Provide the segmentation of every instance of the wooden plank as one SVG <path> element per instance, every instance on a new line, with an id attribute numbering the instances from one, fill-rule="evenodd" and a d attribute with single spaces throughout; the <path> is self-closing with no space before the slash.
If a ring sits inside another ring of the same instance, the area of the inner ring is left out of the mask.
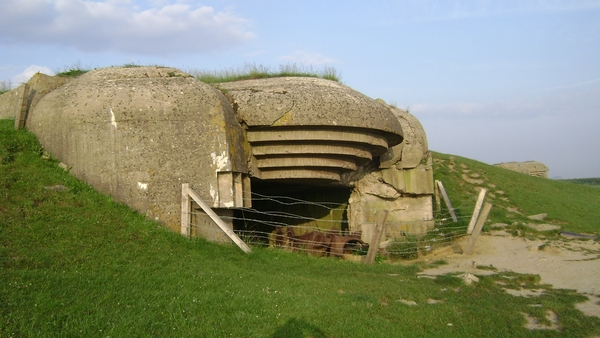
<path id="1" fill-rule="evenodd" d="M 375 260 L 379 247 L 382 235 L 383 234 L 389 211 L 385 210 L 379 212 L 378 222 L 375 228 L 372 238 L 371 242 L 369 243 L 369 247 L 367 255 L 366 255 L 364 263 L 367 264 L 373 264 Z"/>
<path id="2" fill-rule="evenodd" d="M 436 181 L 443 198 L 448 209 L 454 222 L 458 222 L 457 217 L 451 204 L 448 196 L 445 190 L 441 181 Z"/>
<path id="3" fill-rule="evenodd" d="M 467 229 L 467 234 L 471 234 L 473 230 L 477 220 L 483 204 L 487 190 L 487 189 L 483 188 L 482 189 L 479 194 L 474 211 Z"/>
<path id="4" fill-rule="evenodd" d="M 437 184 L 438 181 L 436 179 L 434 186 L 434 192 L 436 205 L 436 209 L 439 213 L 441 211 L 441 207 L 440 192 L 439 188 Z"/>
<path id="5" fill-rule="evenodd" d="M 189 195 L 203 210 L 219 227 L 240 249 L 247 253 L 251 253 L 252 251 L 233 231 L 196 193 L 190 187 L 189 191 Z"/>
<path id="6" fill-rule="evenodd" d="M 190 227 L 191 225 L 191 200 L 189 196 L 189 183 L 183 183 L 182 186 L 181 222 L 181 234 L 187 237 L 191 235 Z"/>
<path id="7" fill-rule="evenodd" d="M 476 241 L 479 236 L 484 225 L 486 221 L 492 206 L 491 204 L 486 202 L 484 206 L 480 216 L 471 235 L 468 243 L 464 252 L 464 254 L 471 255 Z"/>

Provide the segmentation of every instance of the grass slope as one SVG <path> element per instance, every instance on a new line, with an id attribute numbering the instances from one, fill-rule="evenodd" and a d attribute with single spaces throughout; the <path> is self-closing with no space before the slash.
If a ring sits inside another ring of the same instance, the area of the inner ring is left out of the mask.
<path id="1" fill-rule="evenodd" d="M 470 216 L 476 201 L 479 189 L 484 188 L 488 189 L 487 201 L 493 204 L 489 223 L 502 222 L 510 224 L 517 223 L 516 227 L 520 227 L 524 223 L 536 223 L 525 216 L 547 213 L 548 217 L 542 223 L 548 223 L 560 225 L 562 229 L 568 231 L 595 234 L 600 234 L 600 189 L 590 186 L 529 176 L 462 157 L 438 153 L 433 153 L 434 161 L 434 175 L 435 179 L 442 181 L 454 206 L 458 208 L 457 212 L 463 216 Z"/>
<path id="2" fill-rule="evenodd" d="M 0 119 L 0 336 L 26 337 L 31 336 L 125 337 L 132 336 L 265 337 L 495 337 L 525 336 L 530 337 L 588 336 L 600 334 L 600 319 L 583 316 L 573 305 L 585 298 L 567 290 L 550 290 L 535 299 L 510 296 L 495 282 L 501 280 L 511 288 L 549 288 L 538 284 L 536 277 L 503 273 L 493 276 L 480 276 L 480 282 L 467 287 L 456 276 L 442 276 L 432 280 L 416 277 L 417 266 L 382 264 L 369 266 L 333 259 L 324 259 L 256 247 L 252 255 L 246 255 L 236 247 L 186 239 L 98 193 L 59 168 L 55 160 L 43 158 L 41 148 L 32 134 L 12 129 L 13 121 Z M 560 331 L 527 331 L 523 312 L 544 321 L 547 309 L 557 313 L 562 327 Z M 399 300 L 415 301 L 417 306 L 407 306 Z M 69 190 L 56 188 L 59 184 Z"/>

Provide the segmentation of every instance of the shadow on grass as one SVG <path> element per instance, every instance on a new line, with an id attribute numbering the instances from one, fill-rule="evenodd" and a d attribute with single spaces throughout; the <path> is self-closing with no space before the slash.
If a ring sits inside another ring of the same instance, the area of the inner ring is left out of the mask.
<path id="1" fill-rule="evenodd" d="M 320 329 L 308 323 L 304 320 L 295 318 L 291 318 L 282 326 L 278 328 L 272 336 L 272 338 L 286 337 L 287 338 L 294 338 L 313 337 L 318 338 L 323 337 L 327 337 L 327 334 Z"/>

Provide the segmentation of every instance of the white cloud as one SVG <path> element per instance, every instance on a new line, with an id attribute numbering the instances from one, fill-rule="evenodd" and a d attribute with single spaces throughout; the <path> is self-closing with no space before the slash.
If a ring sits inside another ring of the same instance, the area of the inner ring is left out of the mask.
<path id="1" fill-rule="evenodd" d="M 144 55 L 171 55 L 209 52 L 232 47 L 256 37 L 248 28 L 250 23 L 230 10 L 217 11 L 212 7 L 160 1 L 152 3 L 154 7 L 142 8 L 128 0 L 107 0 L 97 1 L 75 0 L 3 0 L 0 4 L 0 43 L 57 44 L 88 52 L 123 52 Z"/>
<path id="2" fill-rule="evenodd" d="M 281 56 L 280 60 L 290 63 L 297 63 L 307 65 L 326 65 L 339 62 L 336 59 L 330 58 L 317 53 L 310 53 L 302 50 L 298 50 L 290 54 L 282 57 Z"/>
<path id="3" fill-rule="evenodd" d="M 54 72 L 47 67 L 43 66 L 35 65 L 30 65 L 22 72 L 9 79 L 14 88 L 24 82 L 26 82 L 35 74 L 39 72 L 48 75 L 54 75 Z"/>

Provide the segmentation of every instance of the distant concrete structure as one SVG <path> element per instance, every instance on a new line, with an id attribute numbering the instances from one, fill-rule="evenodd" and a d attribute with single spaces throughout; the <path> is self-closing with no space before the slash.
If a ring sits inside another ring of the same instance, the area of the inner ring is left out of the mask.
<path id="1" fill-rule="evenodd" d="M 413 115 L 378 100 L 374 100 L 340 83 L 323 79 L 290 77 L 232 82 L 210 86 L 177 69 L 164 67 L 113 67 L 91 71 L 74 79 L 58 80 L 54 77 L 37 77 L 18 89 L 0 96 L 0 119 L 10 111 L 16 122 L 35 133 L 44 148 L 71 168 L 71 173 L 102 192 L 175 230 L 179 230 L 181 211 L 181 185 L 186 182 L 220 215 L 233 216 L 244 208 L 251 206 L 256 209 L 289 208 L 286 212 L 304 213 L 317 221 L 299 221 L 295 224 L 320 228 L 335 227 L 352 232 L 361 231 L 366 242 L 370 241 L 378 210 L 390 210 L 384 240 L 407 233 L 424 233 L 433 226 L 433 177 L 431 158 L 423 128 Z M 309 208 L 281 207 L 254 198 L 255 194 L 274 195 L 317 200 L 325 198 L 339 203 L 340 216 L 325 215 Z M 328 218 L 326 223 L 317 220 Z"/>
<path id="2" fill-rule="evenodd" d="M 527 161 L 525 162 L 509 162 L 494 164 L 496 166 L 525 174 L 532 176 L 540 177 L 544 178 L 548 178 L 548 174 L 549 168 L 542 163 L 535 161 Z"/>

